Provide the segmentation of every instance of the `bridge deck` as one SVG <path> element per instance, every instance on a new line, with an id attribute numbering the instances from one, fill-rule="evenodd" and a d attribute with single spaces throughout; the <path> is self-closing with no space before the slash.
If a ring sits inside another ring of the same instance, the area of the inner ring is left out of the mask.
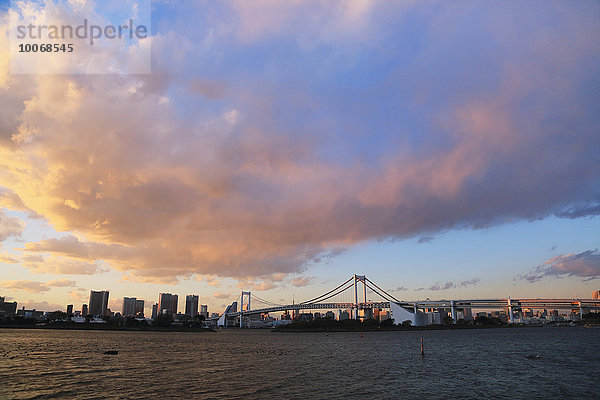
<path id="1" fill-rule="evenodd" d="M 406 302 L 403 301 L 396 303 L 403 307 L 413 309 L 415 306 L 420 309 L 429 308 L 477 308 L 481 309 L 508 308 L 508 299 L 471 299 L 469 300 L 445 300 Z M 390 308 L 390 302 L 386 301 L 385 302 L 349 303 L 304 303 L 278 306 L 252 310 L 243 311 L 243 315 L 252 315 L 265 313 L 289 311 L 310 310 L 327 309 L 331 310 L 336 309 L 369 308 Z M 600 300 L 588 299 L 510 299 L 513 309 L 526 308 L 575 309 L 581 308 L 588 309 L 600 309 Z M 240 311 L 233 313 L 228 313 L 227 317 L 235 317 L 240 315 Z"/>

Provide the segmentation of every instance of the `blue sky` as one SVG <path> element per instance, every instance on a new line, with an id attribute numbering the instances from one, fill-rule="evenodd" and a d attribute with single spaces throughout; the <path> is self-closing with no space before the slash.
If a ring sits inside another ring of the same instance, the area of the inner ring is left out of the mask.
<path id="1" fill-rule="evenodd" d="M 161 291 L 197 295 L 215 311 L 234 298 L 243 287 L 273 301 L 308 298 L 330 289 L 354 273 L 365 274 L 400 298 L 497 297 L 589 297 L 600 276 L 600 256 L 598 251 L 600 196 L 600 86 L 600 8 L 597 2 L 507 2 L 488 4 L 469 2 L 380 2 L 358 0 L 336 3 L 317 1 L 264 1 L 154 1 L 152 15 L 152 75 L 11 75 L 8 70 L 9 44 L 5 37 L 1 43 L 0 88 L 0 206 L 2 293 L 24 304 L 48 308 L 86 302 L 89 290 L 110 289 L 115 311 L 122 296 L 138 296 L 153 304 Z M 2 30 L 9 28 L 5 9 L 0 6 Z M 100 64 L 115 55 L 97 55 Z"/>

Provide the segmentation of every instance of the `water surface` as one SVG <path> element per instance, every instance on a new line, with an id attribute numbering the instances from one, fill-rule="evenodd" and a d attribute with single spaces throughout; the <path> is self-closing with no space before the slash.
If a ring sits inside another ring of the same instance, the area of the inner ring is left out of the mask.
<path id="1" fill-rule="evenodd" d="M 246 330 L 232 329 L 217 333 L 22 330 L 0 329 L 0 399 L 215 399 L 246 398 L 343 399 L 352 398 L 375 399 L 471 399 L 494 398 L 527 399 L 600 399 L 600 329 L 546 327 L 541 328 L 395 332 L 339 333 L 274 333 L 264 330 Z M 425 358 L 420 355 L 420 337 L 425 343 Z M 119 355 L 104 355 L 105 350 L 119 350 Z M 528 359 L 526 355 L 540 355 L 539 359 Z"/>

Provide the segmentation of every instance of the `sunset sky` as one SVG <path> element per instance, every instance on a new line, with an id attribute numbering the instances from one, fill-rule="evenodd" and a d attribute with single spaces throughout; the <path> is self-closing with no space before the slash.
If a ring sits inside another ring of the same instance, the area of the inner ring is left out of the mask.
<path id="1" fill-rule="evenodd" d="M 596 1 L 314 1 L 308 0 L 152 1 L 152 73 L 143 75 L 19 75 L 9 73 L 8 2 L 0 0 L 0 295 L 23 306 L 51 311 L 88 302 L 90 290 L 110 290 L 110 309 L 121 312 L 122 296 L 145 299 L 148 310 L 162 291 L 179 294 L 181 309 L 186 294 L 198 294 L 210 312 L 220 312 L 244 290 L 280 304 L 321 295 L 357 272 L 402 299 L 526 297 L 589 298 L 600 286 L 600 3 Z"/>

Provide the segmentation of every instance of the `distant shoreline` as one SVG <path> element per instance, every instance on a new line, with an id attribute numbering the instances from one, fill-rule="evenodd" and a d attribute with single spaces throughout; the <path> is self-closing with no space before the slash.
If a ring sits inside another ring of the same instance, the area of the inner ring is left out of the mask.
<path id="1" fill-rule="evenodd" d="M 351 328 L 347 329 L 339 328 L 294 328 L 278 327 L 270 330 L 271 332 L 286 333 L 319 333 L 342 332 L 380 332 L 403 331 L 433 331 L 446 330 L 499 329 L 530 328 L 542 328 L 546 327 L 551 328 L 559 328 L 551 324 L 544 325 L 540 324 L 516 325 L 518 324 L 508 325 L 509 324 L 497 326 L 491 325 L 476 326 L 446 325 L 435 325 L 412 327 L 401 327 L 403 326 L 380 328 L 356 328 L 358 329 Z M 570 326 L 566 326 L 562 325 L 558 327 L 562 327 L 573 328 Z M 575 327 L 581 326 L 580 324 Z"/>
<path id="2" fill-rule="evenodd" d="M 40 325 L 16 324 L 0 324 L 0 329 L 10 329 L 59 330 L 70 330 L 93 331 L 123 331 L 142 332 L 146 331 L 157 332 L 192 332 L 196 333 L 211 332 L 217 332 L 211 328 L 170 327 L 156 327 L 150 326 L 146 327 L 108 326 L 102 326 L 102 324 L 93 324 L 80 325 L 62 324 Z"/>

